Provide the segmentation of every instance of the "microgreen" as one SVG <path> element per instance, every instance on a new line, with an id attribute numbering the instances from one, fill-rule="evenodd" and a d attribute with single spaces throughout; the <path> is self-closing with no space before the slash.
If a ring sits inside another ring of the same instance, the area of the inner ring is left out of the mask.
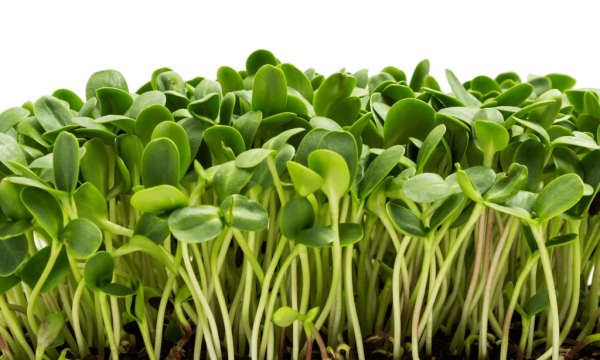
<path id="1" fill-rule="evenodd" d="M 249 356 L 254 360 L 330 358 L 366 359 L 379 354 L 398 360 L 410 351 L 413 359 L 445 353 L 470 356 L 471 346 L 477 346 L 479 360 L 499 351 L 501 359 L 537 356 L 557 360 L 567 337 L 578 335 L 579 349 L 596 338 L 600 290 L 600 222 L 597 195 L 600 188 L 600 106 L 598 89 L 574 89 L 576 80 L 562 73 L 520 78 L 515 72 L 466 79 L 446 69 L 446 82 L 429 75 L 430 61 L 422 60 L 410 75 L 392 65 L 370 76 L 367 69 L 321 74 L 314 69 L 304 71 L 263 49 L 249 55 L 243 71 L 222 65 L 214 78 L 196 77 L 187 81 L 171 68 L 158 68 L 134 94 L 122 74 L 112 69 L 95 73 L 88 80 L 83 98 L 67 88 L 0 112 L 0 272 L 1 348 L 6 358 L 41 359 L 101 357 L 115 359 L 131 357 L 154 359 L 232 359 Z M 518 347 L 508 346 L 516 327 L 522 329 Z M 439 341 L 442 332 L 452 340 Z M 312 354 L 315 340 L 320 354 Z"/>

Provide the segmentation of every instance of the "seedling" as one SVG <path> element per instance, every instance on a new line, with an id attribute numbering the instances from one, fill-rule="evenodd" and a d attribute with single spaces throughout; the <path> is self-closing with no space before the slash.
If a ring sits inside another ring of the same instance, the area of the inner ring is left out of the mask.
<path id="1" fill-rule="evenodd" d="M 199 76 L 187 81 L 170 68 L 158 68 L 135 93 L 120 72 L 108 69 L 91 75 L 82 97 L 67 88 L 0 112 L 0 295 L 0 350 L 8 359 L 84 359 L 92 354 L 113 359 L 136 356 L 149 359 L 282 359 L 288 343 L 292 360 L 311 357 L 315 339 L 323 357 L 366 359 L 379 354 L 399 360 L 410 350 L 413 359 L 449 353 L 467 357 L 477 349 L 478 359 L 488 359 L 490 348 L 499 347 L 500 358 L 558 359 L 564 340 L 578 331 L 578 343 L 567 356 L 573 358 L 582 347 L 598 339 L 600 284 L 600 227 L 598 191 L 600 187 L 600 89 L 574 89 L 576 80 L 566 75 L 527 76 L 526 81 L 513 72 L 465 79 L 447 69 L 445 83 L 429 75 L 430 61 L 421 61 L 410 75 L 391 65 L 370 76 L 366 69 L 323 75 L 313 68 L 302 71 L 263 49 L 250 54 L 243 70 L 219 67 L 215 80 Z M 522 335 L 516 353 L 508 343 L 515 309 L 521 316 Z M 440 331 L 453 337 L 449 345 L 435 340 Z M 139 338 L 127 334 L 139 327 Z"/>

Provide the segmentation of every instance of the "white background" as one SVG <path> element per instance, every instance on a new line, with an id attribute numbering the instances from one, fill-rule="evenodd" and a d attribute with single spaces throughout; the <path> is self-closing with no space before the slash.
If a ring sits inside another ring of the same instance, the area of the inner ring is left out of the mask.
<path id="1" fill-rule="evenodd" d="M 283 62 L 293 63 L 302 70 L 312 66 L 325 76 L 343 67 L 352 72 L 367 67 L 372 76 L 389 64 L 403 69 L 410 78 L 416 64 L 425 57 L 431 59 L 431 73 L 446 90 L 450 90 L 442 72 L 449 67 L 462 82 L 482 74 L 494 77 L 503 71 L 517 71 L 524 80 L 528 74 L 545 75 L 552 72 L 568 73 L 578 80 L 576 87 L 600 87 L 600 1 L 588 1 L 449 1 L 324 1 L 305 0 L 287 1 L 132 1 L 128 0 L 68 1 L 50 1 L 0 0 L 0 111 L 63 88 L 73 90 L 84 98 L 87 79 L 95 71 L 115 68 L 124 74 L 132 92 L 147 81 L 156 68 L 167 66 L 180 73 L 185 80 L 198 76 L 215 78 L 218 66 L 227 65 L 242 71 L 248 54 L 259 48 L 269 49 Z"/>

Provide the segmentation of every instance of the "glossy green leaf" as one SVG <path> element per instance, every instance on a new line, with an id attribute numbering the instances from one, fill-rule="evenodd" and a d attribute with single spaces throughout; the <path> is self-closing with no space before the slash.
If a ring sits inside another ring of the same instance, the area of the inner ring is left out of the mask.
<path id="1" fill-rule="evenodd" d="M 235 129 L 239 132 L 243 139 L 245 145 L 245 149 L 247 150 L 251 149 L 256 133 L 260 125 L 262 118 L 262 112 L 258 111 L 249 111 L 240 117 L 234 122 L 233 127 Z"/>
<path id="2" fill-rule="evenodd" d="M 166 71 L 159 74 L 156 78 L 156 89 L 162 92 L 173 91 L 185 95 L 186 91 L 185 83 L 179 74 L 173 71 Z"/>
<path id="3" fill-rule="evenodd" d="M 482 151 L 488 156 L 492 156 L 497 152 L 503 150 L 508 144 L 510 137 L 507 130 L 504 127 L 493 122 L 482 120 L 476 120 L 474 123 L 474 130 L 477 138 L 477 142 Z"/>
<path id="4" fill-rule="evenodd" d="M 537 198 L 534 205 L 534 210 L 538 217 L 538 221 L 542 223 L 567 210 L 577 203 L 584 193 L 584 186 L 583 182 L 579 176 L 575 174 L 567 174 L 557 178 L 544 187 Z"/>
<path id="5" fill-rule="evenodd" d="M 22 269 L 21 276 L 22 280 L 32 289 L 35 287 L 47 265 L 51 256 L 51 246 L 46 246 L 29 259 Z M 53 289 L 66 278 L 67 275 L 70 270 L 66 248 L 63 247 L 57 257 L 53 267 L 41 288 L 40 293 L 46 293 Z"/>
<path id="6" fill-rule="evenodd" d="M 294 240 L 295 243 L 299 244 L 304 245 L 310 248 L 320 248 L 328 246 L 335 241 L 336 237 L 335 231 L 328 226 L 323 226 L 314 228 L 306 229 L 302 231 L 298 234 Z"/>
<path id="7" fill-rule="evenodd" d="M 466 90 L 452 71 L 446 69 L 445 73 L 448 81 L 454 93 L 459 100 L 467 106 L 477 107 L 481 106 L 481 102 L 468 92 Z"/>
<path id="8" fill-rule="evenodd" d="M 133 104 L 134 100 L 129 93 L 120 89 L 109 87 L 104 87 L 96 89 L 96 96 L 100 104 L 100 116 L 113 115 L 125 115 Z"/>
<path id="9" fill-rule="evenodd" d="M 8 218 L 13 220 L 30 219 L 33 217 L 27 208 L 26 208 L 21 199 L 21 192 L 24 186 L 10 182 L 11 178 L 4 178 L 0 183 L 0 207 L 2 211 Z"/>
<path id="10" fill-rule="evenodd" d="M 5 133 L 16 125 L 21 121 L 28 117 L 30 113 L 29 110 L 25 109 L 21 107 L 12 107 L 0 113 L 0 133 Z"/>
<path id="11" fill-rule="evenodd" d="M 498 174 L 496 180 L 490 189 L 485 193 L 484 198 L 487 201 L 495 203 L 503 203 L 515 197 L 519 192 L 526 185 L 528 177 L 528 171 L 526 166 L 515 163 L 514 162 L 509 168 L 507 174 Z"/>
<path id="12" fill-rule="evenodd" d="M 437 208 L 430 218 L 429 226 L 431 229 L 435 229 L 443 223 L 454 215 L 457 210 L 461 209 L 461 204 L 463 204 L 464 198 L 464 193 L 455 193 L 446 198 L 446 199 L 439 208 Z"/>
<path id="13" fill-rule="evenodd" d="M 248 199 L 240 195 L 231 195 L 224 200 L 220 206 L 220 211 L 227 226 L 243 231 L 260 231 L 266 229 L 268 222 L 268 215 L 266 209 L 259 203 Z"/>
<path id="14" fill-rule="evenodd" d="M 79 173 L 79 161 L 80 155 L 78 142 L 75 136 L 67 132 L 62 132 L 57 138 L 54 148 L 53 156 L 54 178 L 58 190 L 64 191 L 71 196 L 76 187 Z"/>
<path id="15" fill-rule="evenodd" d="M 334 152 L 327 150 L 315 150 L 309 155 L 308 160 L 309 168 L 319 174 L 324 180 L 321 190 L 323 191 L 332 203 L 337 203 L 348 190 L 351 184 L 350 180 L 351 178 L 346 162 L 342 156 Z"/>
<path id="16" fill-rule="evenodd" d="M 21 197 L 23 203 L 31 213 L 37 221 L 39 225 L 43 227 L 55 240 L 63 229 L 63 214 L 62 209 L 54 196 L 43 190 L 33 187 L 29 187 L 22 190 Z"/>
<path id="17" fill-rule="evenodd" d="M 316 219 L 313 206 L 309 200 L 304 197 L 290 199 L 283 208 L 280 218 L 280 229 L 283 235 L 288 239 L 293 240 L 304 230 L 310 228 L 314 225 Z"/>
<path id="18" fill-rule="evenodd" d="M 339 223 L 339 228 L 340 246 L 343 247 L 355 244 L 363 238 L 364 233 L 363 228 L 360 224 L 348 223 Z"/>
<path id="19" fill-rule="evenodd" d="M 554 104 L 549 106 L 542 107 L 533 111 L 529 114 L 529 120 L 536 123 L 540 125 L 545 129 L 548 129 L 554 122 L 559 112 L 562 105 L 562 95 L 560 91 L 553 89 L 541 94 L 536 101 L 554 100 Z"/>
<path id="20" fill-rule="evenodd" d="M 308 158 L 311 153 L 317 149 L 318 145 L 321 139 L 330 131 L 325 129 L 313 129 L 306 135 L 300 144 L 297 153 L 296 158 L 296 162 L 304 166 L 308 166 Z"/>
<path id="21" fill-rule="evenodd" d="M 218 208 L 208 205 L 201 205 L 199 206 L 193 206 L 180 209 L 173 212 L 169 218 L 168 223 L 172 233 L 178 240 L 191 243 L 197 243 L 211 240 L 221 233 L 224 227 Z"/>
<path id="22" fill-rule="evenodd" d="M 533 91 L 533 86 L 527 83 L 523 83 L 514 86 L 509 89 L 495 98 L 496 106 L 517 106 L 521 104 L 530 97 Z"/>
<path id="23" fill-rule="evenodd" d="M 413 99 L 404 99 L 393 105 L 386 116 L 383 129 L 384 143 L 384 147 L 388 148 L 394 145 L 403 145 L 408 143 L 409 137 L 413 137 L 423 141 L 435 126 L 435 111 L 428 105 L 419 100 Z"/>
<path id="24" fill-rule="evenodd" d="M 183 178 L 191 162 L 191 152 L 190 145 L 187 134 L 183 128 L 178 124 L 170 121 L 166 121 L 159 124 L 155 127 L 151 137 L 151 140 L 162 138 L 167 138 L 173 141 L 177 148 L 179 156 L 179 179 Z"/>
<path id="25" fill-rule="evenodd" d="M 546 247 L 547 248 L 551 248 L 565 245 L 570 243 L 574 241 L 580 235 L 573 233 L 569 234 L 568 234 L 555 237 L 549 240 L 545 243 Z"/>
<path id="26" fill-rule="evenodd" d="M 319 88 L 315 94 L 313 102 L 315 113 L 316 115 L 331 118 L 334 113 L 337 106 L 341 101 L 351 95 L 357 81 L 354 77 L 339 72 L 331 75 L 325 81 Z"/>
<path id="27" fill-rule="evenodd" d="M 241 168 L 252 168 L 258 165 L 270 155 L 276 153 L 276 150 L 264 149 L 252 149 L 242 153 L 236 158 L 235 162 L 235 166 Z"/>
<path id="28" fill-rule="evenodd" d="M 245 151 L 245 144 L 241 134 L 233 127 L 217 125 L 218 126 L 213 126 L 205 130 L 204 135 L 204 139 L 210 149 L 211 152 L 222 164 L 235 159 L 235 157 Z"/>
<path id="29" fill-rule="evenodd" d="M 299 92 L 309 103 L 313 103 L 313 89 L 310 81 L 307 76 L 293 65 L 291 64 L 285 63 L 280 66 L 285 75 L 287 86 L 288 86 Z"/>
<path id="30" fill-rule="evenodd" d="M 431 173 L 427 173 L 423 174 L 417 175 L 409 179 L 404 183 L 403 188 L 404 193 L 408 199 L 412 200 L 419 203 L 434 202 L 446 198 L 454 193 L 441 176 Z"/>
<path id="31" fill-rule="evenodd" d="M 10 238 L 18 236 L 23 234 L 32 228 L 32 223 L 28 220 L 22 220 L 12 221 L 8 220 L 0 224 L 0 240 L 6 240 Z"/>
<path id="32" fill-rule="evenodd" d="M 267 117 L 281 112 L 285 109 L 287 101 L 287 85 L 285 75 L 282 70 L 270 65 L 266 65 L 258 70 L 255 75 L 252 90 L 252 110 L 256 111 L 259 110 Z"/>
<path id="33" fill-rule="evenodd" d="M 161 123 L 165 121 L 175 121 L 170 111 L 165 107 L 161 105 L 151 105 L 142 110 L 137 117 L 135 122 L 136 130 L 135 129 L 136 134 L 143 142 L 146 146 L 152 139 L 152 135 L 155 128 Z"/>
<path id="34" fill-rule="evenodd" d="M 522 310 L 530 317 L 540 313 L 550 305 L 550 301 L 548 291 L 544 290 L 531 297 Z"/>
<path id="35" fill-rule="evenodd" d="M 148 107 L 155 105 L 160 105 L 164 106 L 166 103 L 166 98 L 165 94 L 159 91 L 148 91 L 137 97 L 126 115 L 132 119 L 136 119 L 142 111 Z"/>
<path id="36" fill-rule="evenodd" d="M 188 206 L 188 201 L 187 199 L 180 190 L 170 185 L 158 185 L 151 188 L 141 190 L 135 193 L 131 198 L 131 206 L 143 212 L 155 213 L 166 212 L 174 210 Z"/>
<path id="37" fill-rule="evenodd" d="M 24 261 L 28 253 L 28 247 L 26 235 L 19 235 L 8 239 L 0 240 L 0 277 L 6 277 L 14 273 Z"/>
<path id="38" fill-rule="evenodd" d="M 102 243 L 102 234 L 100 230 L 92 221 L 81 218 L 77 219 L 73 219 L 68 223 L 59 236 L 59 239 L 65 246 L 69 255 L 76 259 L 86 259 L 97 251 Z"/>
<path id="39" fill-rule="evenodd" d="M 353 136 L 349 132 L 341 131 L 331 131 L 323 137 L 319 143 L 317 148 L 332 151 L 340 155 L 344 158 L 350 174 L 350 184 L 353 183 L 356 175 L 358 164 L 358 150 L 356 142 Z"/>
<path id="40" fill-rule="evenodd" d="M 12 161 L 22 165 L 27 166 L 27 162 L 24 154 L 16 140 L 10 136 L 5 134 L 0 134 L 0 163 L 15 173 L 15 169 L 7 162 Z"/>
<path id="41" fill-rule="evenodd" d="M 287 164 L 287 168 L 295 190 L 298 194 L 303 197 L 307 196 L 320 189 L 324 183 L 324 179 L 318 174 L 312 170 L 302 165 L 288 160 Z"/>
<path id="42" fill-rule="evenodd" d="M 271 321 L 276 325 L 280 327 L 285 328 L 290 326 L 298 319 L 300 314 L 295 310 L 289 307 L 285 306 L 278 309 L 272 316 Z"/>
<path id="43" fill-rule="evenodd" d="M 109 174 L 109 168 L 108 153 L 105 144 L 98 138 L 87 141 L 84 145 L 86 151 L 80 162 L 81 173 L 84 182 L 91 182 L 104 196 L 108 192 Z"/>
<path id="44" fill-rule="evenodd" d="M 113 275 L 115 268 L 115 263 L 113 257 L 108 253 L 102 250 L 86 260 L 84 271 L 84 279 L 88 287 L 95 292 L 100 292 L 111 296 L 120 298 L 130 296 L 136 292 L 126 286 L 116 283 L 112 283 Z"/>
<path id="45" fill-rule="evenodd" d="M 390 201 L 386 206 L 387 213 L 390 218 L 395 229 L 405 235 L 420 238 L 426 237 L 428 233 L 423 224 L 420 218 L 409 210 Z"/>
<path id="46" fill-rule="evenodd" d="M 289 139 L 293 136 L 304 131 L 304 128 L 297 128 L 293 129 L 287 130 L 272 138 L 265 143 L 262 148 L 267 149 L 274 150 L 278 152 L 282 150 L 286 144 Z"/>
<path id="47" fill-rule="evenodd" d="M 147 238 L 159 246 L 170 234 L 170 230 L 168 224 L 168 222 L 157 218 L 155 213 L 144 212 L 136 223 L 134 231 L 134 236 L 139 235 L 143 236 Z"/>
<path id="48" fill-rule="evenodd" d="M 362 179 L 358 196 L 363 201 L 383 180 L 393 168 L 397 166 L 404 153 L 404 148 L 401 146 L 392 146 L 375 158 L 367 168 Z"/>
<path id="49" fill-rule="evenodd" d="M 21 281 L 20 277 L 19 277 L 14 274 L 6 276 L 0 276 L 0 295 L 3 295 L 13 288 L 17 285 L 21 283 Z M 0 267 L 0 271 L 2 271 L 1 266 Z"/>
<path id="50" fill-rule="evenodd" d="M 554 162 L 558 176 L 570 173 L 578 174 L 583 180 L 585 177 L 585 171 L 583 166 L 579 158 L 575 152 L 568 148 L 564 147 L 556 147 L 552 152 L 552 158 Z"/>
<path id="51" fill-rule="evenodd" d="M 257 73 L 258 70 L 263 66 L 268 64 L 275 66 L 279 63 L 278 62 L 274 55 L 270 51 L 262 49 L 260 49 L 253 52 L 248 58 L 246 62 L 246 70 L 249 77 Z"/>
<path id="52" fill-rule="evenodd" d="M 570 76 L 564 74 L 560 74 L 554 73 L 556 74 L 549 74 L 544 77 L 549 78 L 552 84 L 552 88 L 558 90 L 562 93 L 574 87 L 576 83 L 576 80 Z"/>
<path id="53" fill-rule="evenodd" d="M 213 180 L 213 188 L 218 198 L 222 201 L 229 196 L 240 191 L 240 189 L 248 183 L 252 177 L 254 169 L 252 168 L 242 168 L 236 167 L 234 161 L 231 161 L 219 167 L 215 173 Z"/>
<path id="54" fill-rule="evenodd" d="M 527 182 L 523 190 L 528 191 L 533 191 L 538 187 L 542 176 L 545 159 L 545 153 L 543 145 L 538 141 L 531 139 L 524 142 L 518 147 L 513 159 L 513 162 L 526 166 L 528 171 L 528 175 Z"/>
<path id="55" fill-rule="evenodd" d="M 67 126 L 72 125 L 72 120 L 74 116 L 66 106 L 58 99 L 52 96 L 43 96 L 35 102 L 34 105 L 35 116 L 45 131 L 53 131 Z"/>
<path id="56" fill-rule="evenodd" d="M 142 179 L 145 187 L 149 188 L 160 185 L 170 185 L 177 188 L 179 181 L 179 173 L 180 169 L 179 160 L 179 153 L 176 145 L 172 140 L 165 138 L 160 138 L 149 142 L 144 151 L 142 159 Z"/>
<path id="57" fill-rule="evenodd" d="M 410 83 L 410 87 L 413 91 L 418 92 L 424 84 L 425 78 L 429 73 L 430 67 L 430 63 L 428 59 L 424 59 L 418 64 L 413 73 L 411 79 Z"/>
<path id="58" fill-rule="evenodd" d="M 428 134 L 420 149 L 418 153 L 417 162 L 417 170 L 419 173 L 422 172 L 425 165 L 431 156 L 435 149 L 442 139 L 446 131 L 446 127 L 443 125 L 438 125 Z"/>

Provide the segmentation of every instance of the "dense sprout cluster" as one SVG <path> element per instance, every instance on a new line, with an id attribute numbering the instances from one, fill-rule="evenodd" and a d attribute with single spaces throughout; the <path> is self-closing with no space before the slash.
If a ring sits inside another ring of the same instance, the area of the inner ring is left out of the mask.
<path id="1" fill-rule="evenodd" d="M 460 82 L 453 72 L 445 70 L 451 93 L 444 92 L 429 72 L 429 61 L 419 62 L 410 80 L 395 66 L 369 77 L 367 69 L 351 74 L 344 69 L 327 77 L 310 68 L 303 72 L 263 49 L 251 54 L 242 72 L 223 65 L 217 72 L 216 81 L 199 77 L 187 81 L 169 68 L 156 69 L 149 82 L 134 93 L 118 70 L 99 71 L 91 76 L 85 90 L 85 101 L 66 88 L 0 113 L 0 345 L 3 359 L 58 359 L 123 358 L 232 360 L 241 355 L 257 360 L 313 358 L 349 359 L 447 356 L 558 359 L 561 353 L 571 359 L 586 345 L 598 340 L 600 281 L 599 220 L 594 199 L 600 185 L 600 107 L 598 89 L 573 89 L 576 80 L 566 75 L 529 76 L 525 82 L 514 72 Z"/>

